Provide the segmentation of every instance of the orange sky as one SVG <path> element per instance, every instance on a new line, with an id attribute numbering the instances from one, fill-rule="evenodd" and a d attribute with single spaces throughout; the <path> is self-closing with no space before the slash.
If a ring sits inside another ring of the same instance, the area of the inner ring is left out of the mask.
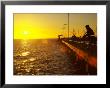
<path id="1" fill-rule="evenodd" d="M 60 34 L 62 34 L 66 37 L 67 37 L 68 31 L 67 26 L 68 28 L 68 25 L 63 25 L 68 23 L 68 14 L 66 13 L 47 13 L 46 15 L 46 13 L 26 14 L 21 13 L 17 14 L 18 13 L 14 14 L 14 39 L 39 39 L 54 38 L 58 38 L 56 37 Z M 97 24 L 97 14 L 93 13 L 70 13 L 69 19 L 69 34 L 71 37 L 73 33 L 73 31 L 76 36 L 83 36 L 86 31 L 85 26 L 86 25 L 90 25 L 90 26 L 93 30 L 95 33 L 96 36 L 97 32 L 96 34 Z"/>

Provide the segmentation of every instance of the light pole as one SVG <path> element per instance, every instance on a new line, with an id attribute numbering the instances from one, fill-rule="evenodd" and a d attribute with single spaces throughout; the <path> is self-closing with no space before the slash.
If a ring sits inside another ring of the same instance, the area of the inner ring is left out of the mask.
<path id="1" fill-rule="evenodd" d="M 68 14 L 68 42 L 69 40 L 69 12 Z"/>
<path id="2" fill-rule="evenodd" d="M 66 28 L 64 27 L 68 24 L 63 24 L 64 28 L 63 26 L 63 30 Z M 63 32 L 64 34 L 64 31 Z"/>

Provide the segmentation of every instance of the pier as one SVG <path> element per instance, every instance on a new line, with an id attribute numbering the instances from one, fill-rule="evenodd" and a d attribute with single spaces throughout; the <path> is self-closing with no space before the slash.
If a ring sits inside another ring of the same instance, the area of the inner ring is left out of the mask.
<path id="1" fill-rule="evenodd" d="M 76 54 L 79 58 L 76 59 L 83 59 L 90 65 L 94 67 L 97 67 L 97 58 L 96 57 L 91 55 L 84 51 L 75 47 L 74 45 L 69 44 L 69 43 L 62 40 L 62 44 L 63 43 L 68 47 L 74 52 L 76 53 Z"/>

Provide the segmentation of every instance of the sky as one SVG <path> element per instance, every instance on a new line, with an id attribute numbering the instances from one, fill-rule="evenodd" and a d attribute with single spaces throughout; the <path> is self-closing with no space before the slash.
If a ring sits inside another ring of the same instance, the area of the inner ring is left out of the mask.
<path id="1" fill-rule="evenodd" d="M 65 38 L 66 37 L 68 36 L 68 14 L 66 13 L 30 13 L 32 14 L 28 13 L 15 13 L 14 16 L 14 39 L 43 39 L 54 38 L 58 38 L 58 35 L 62 34 Z M 82 36 L 85 34 L 86 30 L 85 25 L 89 25 L 93 30 L 95 33 L 96 36 L 97 34 L 97 14 L 95 13 L 69 13 L 69 34 L 70 38 L 73 34 L 77 36 L 77 37 Z"/>

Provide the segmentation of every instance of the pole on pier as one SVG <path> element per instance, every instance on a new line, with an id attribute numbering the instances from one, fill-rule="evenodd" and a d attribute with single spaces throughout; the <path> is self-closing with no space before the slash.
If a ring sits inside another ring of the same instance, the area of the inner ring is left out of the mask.
<path id="1" fill-rule="evenodd" d="M 69 12 L 68 14 L 68 41 L 69 39 Z"/>
<path id="2" fill-rule="evenodd" d="M 86 58 L 86 72 L 89 76 L 89 67 L 88 58 Z"/>

